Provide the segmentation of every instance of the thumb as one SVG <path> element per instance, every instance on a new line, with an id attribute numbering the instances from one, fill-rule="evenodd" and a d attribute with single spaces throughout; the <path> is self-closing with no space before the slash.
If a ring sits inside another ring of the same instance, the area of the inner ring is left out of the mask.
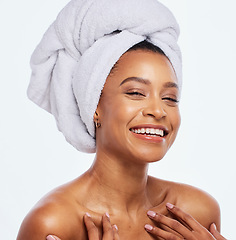
<path id="1" fill-rule="evenodd" d="M 46 240 L 62 240 L 56 236 L 52 235 L 48 235 L 46 238 Z"/>
<path id="2" fill-rule="evenodd" d="M 226 240 L 218 231 L 216 227 L 215 223 L 212 223 L 210 227 L 210 231 L 213 236 L 214 236 L 216 240 Z"/>

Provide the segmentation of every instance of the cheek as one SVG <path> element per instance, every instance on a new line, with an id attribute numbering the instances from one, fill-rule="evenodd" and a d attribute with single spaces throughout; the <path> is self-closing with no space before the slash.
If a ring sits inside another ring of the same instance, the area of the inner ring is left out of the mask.
<path id="1" fill-rule="evenodd" d="M 126 116 L 126 110 L 121 103 L 120 105 L 118 100 L 114 98 L 110 100 L 110 98 L 105 101 L 104 102 L 102 105 L 102 110 L 100 115 L 103 128 L 102 130 L 103 130 L 104 135 L 108 134 L 109 135 L 113 135 L 119 132 L 119 128 L 121 124 L 124 120 L 124 116 Z"/>
<path id="2" fill-rule="evenodd" d="M 130 101 L 129 102 L 125 99 L 124 99 L 119 98 L 115 101 L 106 102 L 102 115 L 103 128 L 101 128 L 101 135 L 104 143 L 108 144 L 110 148 L 117 147 L 123 145 L 129 139 L 128 135 L 130 134 L 129 129 L 130 125 L 130 122 L 134 122 L 135 117 L 136 117 L 139 112 L 139 109 L 135 103 Z M 112 147 L 113 143 L 114 144 L 116 145 Z"/>
<path id="3" fill-rule="evenodd" d="M 139 110 L 137 109 L 139 109 L 135 103 L 136 102 L 128 101 L 125 99 L 118 98 L 116 101 L 113 101 L 107 104 L 106 105 L 106 109 L 108 109 L 108 111 L 106 111 L 106 115 L 110 120 L 119 125 L 123 125 L 120 123 L 127 124 L 137 115 L 137 114 Z"/>
<path id="4" fill-rule="evenodd" d="M 177 134 L 179 128 L 181 123 L 181 117 L 180 113 L 179 108 L 177 108 L 173 111 L 170 111 L 168 115 L 169 115 L 170 122 L 172 126 L 173 129 L 176 133 Z"/>
<path id="5" fill-rule="evenodd" d="M 117 152 L 121 149 L 126 146 L 127 137 L 129 133 L 129 122 L 134 118 L 135 114 L 134 107 L 130 106 L 131 105 L 126 104 L 124 100 L 120 100 L 116 101 L 112 100 L 114 101 L 106 102 L 103 106 L 103 110 L 101 113 L 101 122 L 102 126 L 100 129 L 99 136 L 98 138 L 100 142 L 100 146 L 107 151 L 112 152 Z"/>

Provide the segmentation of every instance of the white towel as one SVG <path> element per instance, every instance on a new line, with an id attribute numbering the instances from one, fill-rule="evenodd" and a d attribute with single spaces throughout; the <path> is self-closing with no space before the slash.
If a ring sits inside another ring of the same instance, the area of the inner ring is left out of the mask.
<path id="1" fill-rule="evenodd" d="M 180 50 L 177 44 L 177 40 L 179 35 L 179 27 L 172 13 L 164 6 L 156 0 L 72 0 L 59 14 L 54 23 L 50 26 L 32 55 L 31 62 L 32 74 L 30 83 L 28 89 L 28 97 L 38 105 L 54 115 L 58 128 L 64 135 L 67 141 L 80 151 L 91 153 L 96 151 L 95 132 L 93 117 L 98 104 L 102 88 L 111 69 L 121 56 L 132 46 L 144 40 L 146 40 L 161 48 L 172 64 L 177 76 L 180 86 L 182 77 L 181 71 L 182 67 Z"/>

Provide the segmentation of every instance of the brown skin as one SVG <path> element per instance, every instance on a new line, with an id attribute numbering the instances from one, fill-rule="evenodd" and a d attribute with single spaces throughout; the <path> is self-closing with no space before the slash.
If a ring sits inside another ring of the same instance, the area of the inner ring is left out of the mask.
<path id="1" fill-rule="evenodd" d="M 174 101 L 179 99 L 179 89 L 173 85 L 178 83 L 173 68 L 166 57 L 157 53 L 141 50 L 126 52 L 120 59 L 117 67 L 108 77 L 96 112 L 93 119 L 100 123 L 101 127 L 97 128 L 96 136 L 97 150 L 94 163 L 88 171 L 73 181 L 56 189 L 41 200 L 26 217 L 21 226 L 17 240 L 44 240 L 48 234 L 55 234 L 63 240 L 77 240 L 88 239 L 84 222 L 84 215 L 88 211 L 98 229 L 100 240 L 102 235 L 102 217 L 105 212 L 110 213 L 111 225 L 115 224 L 119 227 L 119 239 L 134 239 L 139 240 L 158 239 L 144 229 L 145 223 L 154 226 L 160 226 L 157 219 L 151 219 L 146 212 L 150 210 L 172 218 L 177 218 L 166 207 L 167 202 L 174 204 L 191 215 L 203 226 L 208 230 L 213 222 L 220 230 L 220 210 L 215 200 L 205 192 L 190 186 L 162 180 L 148 176 L 148 163 L 161 160 L 174 141 L 180 124 L 179 104 Z M 158 143 L 137 138 L 129 129 L 144 124 L 162 125 L 168 129 L 168 134 L 163 141 Z M 124 82 L 121 86 L 122 81 L 131 77 L 145 78 L 145 83 L 132 80 Z M 114 239 L 107 235 L 106 239 Z M 89 239 L 96 240 L 94 236 Z"/>

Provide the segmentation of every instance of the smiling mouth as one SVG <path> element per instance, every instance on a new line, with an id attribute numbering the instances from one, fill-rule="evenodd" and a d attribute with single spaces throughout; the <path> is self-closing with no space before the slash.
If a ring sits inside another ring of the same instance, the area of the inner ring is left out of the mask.
<path id="1" fill-rule="evenodd" d="M 142 135 L 152 136 L 161 137 L 165 137 L 168 133 L 168 132 L 162 129 L 146 128 L 131 128 L 130 131 L 132 131 L 134 133 Z"/>

